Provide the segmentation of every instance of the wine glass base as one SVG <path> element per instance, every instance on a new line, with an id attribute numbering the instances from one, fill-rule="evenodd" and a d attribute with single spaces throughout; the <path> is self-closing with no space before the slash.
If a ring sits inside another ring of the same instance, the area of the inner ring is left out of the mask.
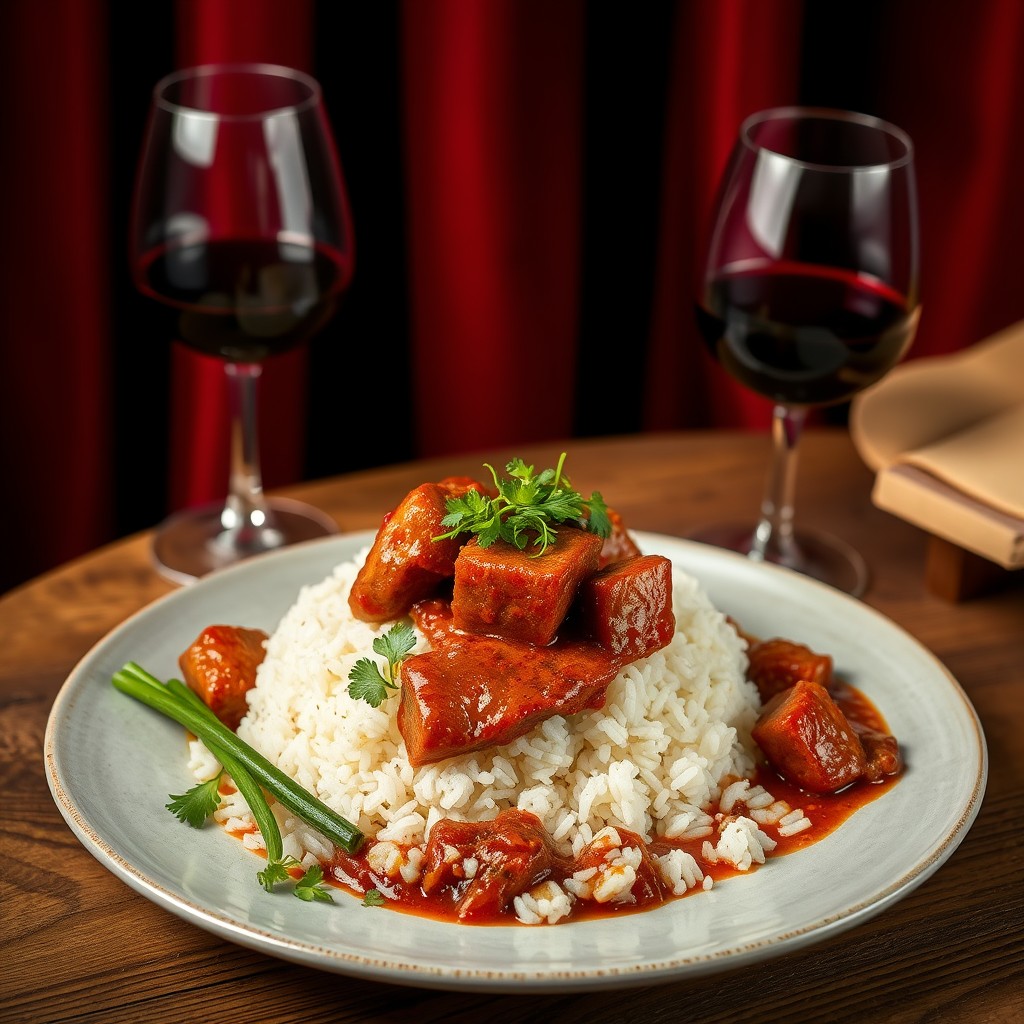
<path id="1" fill-rule="evenodd" d="M 273 517 L 272 528 L 257 531 L 250 527 L 244 533 L 236 528 L 226 530 L 222 522 L 223 504 L 217 503 L 183 510 L 171 516 L 157 527 L 154 535 L 152 553 L 155 568 L 165 578 L 178 584 L 189 584 L 216 570 L 285 546 L 338 533 L 339 529 L 335 521 L 317 508 L 291 499 L 270 498 L 266 500 Z"/>
<path id="2" fill-rule="evenodd" d="M 861 555 L 843 541 L 826 533 L 804 529 L 794 529 L 792 549 L 785 556 L 760 558 L 752 552 L 755 527 L 749 524 L 725 524 L 706 527 L 688 534 L 688 539 L 744 554 L 749 558 L 766 561 L 785 566 L 855 597 L 861 596 L 867 588 L 869 577 L 867 565 Z"/>

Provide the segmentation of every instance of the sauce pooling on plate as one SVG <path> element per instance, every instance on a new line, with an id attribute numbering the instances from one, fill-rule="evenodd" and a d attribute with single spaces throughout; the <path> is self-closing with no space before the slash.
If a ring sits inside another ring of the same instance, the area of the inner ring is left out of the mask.
<path id="1" fill-rule="evenodd" d="M 515 920 L 504 897 L 517 887 L 536 888 L 552 881 L 564 889 L 566 882 L 595 864 L 601 865 L 609 851 L 638 850 L 641 870 L 633 869 L 641 885 L 633 884 L 629 900 L 575 899 L 568 919 L 581 920 L 646 910 L 670 900 L 705 891 L 715 884 L 748 872 L 724 860 L 707 857 L 709 838 L 674 840 L 656 838 L 648 844 L 629 830 L 617 829 L 618 846 L 611 837 L 577 858 L 558 857 L 534 816 L 517 813 L 479 823 L 441 822 L 432 835 L 434 880 L 426 885 L 422 875 L 407 883 L 400 874 L 415 849 L 391 843 L 371 843 L 356 856 L 339 851 L 324 866 L 324 880 L 362 899 L 367 892 L 377 892 L 388 906 L 418 915 L 482 925 L 506 925 Z M 766 792 L 810 823 L 789 835 L 778 824 L 761 826 L 776 845 L 765 853 L 766 861 L 806 849 L 841 827 L 856 811 L 878 798 L 896 784 L 900 773 L 888 774 L 876 782 L 860 780 L 835 793 L 810 795 L 761 761 L 751 780 L 738 780 L 741 796 Z M 888 732 L 884 718 L 867 697 L 852 685 L 833 681 L 835 696 L 852 723 L 880 732 Z M 653 867 L 653 859 L 665 856 L 676 850 L 691 856 L 703 877 L 682 893 L 673 893 Z M 713 809 L 716 826 L 739 813 L 752 813 L 741 799 L 725 810 Z M 446 847 L 459 853 L 457 857 L 440 853 Z M 490 865 L 486 875 L 479 869 L 481 860 Z"/>

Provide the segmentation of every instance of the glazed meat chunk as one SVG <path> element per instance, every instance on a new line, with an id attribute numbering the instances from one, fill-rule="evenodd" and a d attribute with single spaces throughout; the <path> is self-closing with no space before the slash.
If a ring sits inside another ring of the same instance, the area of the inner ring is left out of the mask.
<path id="1" fill-rule="evenodd" d="M 349 604 L 354 617 L 367 622 L 384 622 L 403 616 L 415 601 L 429 596 L 454 573 L 456 559 L 465 539 L 459 537 L 436 541 L 432 538 L 446 532 L 441 523 L 447 512 L 446 501 L 473 489 L 484 492 L 485 488 L 477 481 L 463 477 L 448 477 L 437 483 L 425 483 L 410 491 L 395 509 L 384 520 L 350 591 Z"/>
<path id="2" fill-rule="evenodd" d="M 756 686 L 763 701 L 767 701 L 777 694 L 791 687 L 799 680 L 812 680 L 827 689 L 831 686 L 833 675 L 833 661 L 831 656 L 818 654 L 805 645 L 781 638 L 756 640 L 749 638 L 747 676 Z"/>
<path id="3" fill-rule="evenodd" d="M 790 688 L 776 695 L 763 708 L 751 733 L 771 765 L 784 777 L 807 791 L 819 794 L 837 792 L 865 774 L 866 758 L 861 742 L 842 710 L 824 687 L 814 681 L 802 680 Z"/>
<path id="4" fill-rule="evenodd" d="M 868 782 L 878 782 L 887 776 L 899 774 L 903 765 L 902 756 L 898 742 L 894 736 L 868 727 L 854 724 L 855 729 L 863 747 L 866 761 L 864 776 Z"/>
<path id="5" fill-rule="evenodd" d="M 262 630 L 228 625 L 212 625 L 205 628 L 196 639 L 179 657 L 179 665 L 185 682 L 204 702 L 228 728 L 235 730 L 248 709 L 246 694 L 255 685 L 257 668 L 265 656 L 265 643 L 269 635 Z"/>
<path id="6" fill-rule="evenodd" d="M 563 642 L 544 648 L 499 638 L 464 635 L 453 638 L 434 650 L 413 656 L 402 662 L 401 698 L 397 716 L 398 727 L 406 743 L 408 761 L 416 767 L 475 750 L 507 744 L 554 714 L 567 715 L 603 705 L 607 686 L 617 673 L 620 664 L 595 643 Z"/>
<path id="7" fill-rule="evenodd" d="M 613 563 L 581 583 L 574 613 L 585 634 L 624 662 L 645 657 L 667 645 L 675 633 L 675 620 L 672 605 L 672 566 L 670 560 L 660 555 L 637 556 Z"/>
<path id="8" fill-rule="evenodd" d="M 578 878 L 581 872 L 589 893 L 584 896 L 597 902 L 623 906 L 649 906 L 666 900 L 666 890 L 657 865 L 646 842 L 639 834 L 619 826 L 603 830 L 583 848 L 572 864 L 572 874 Z M 639 856 L 639 863 L 622 862 L 621 853 L 627 849 Z"/>
<path id="9" fill-rule="evenodd" d="M 599 535 L 575 528 L 562 528 L 544 553 L 538 555 L 529 548 L 522 551 L 500 539 L 484 548 L 473 538 L 459 552 L 455 565 L 452 611 L 455 627 L 474 634 L 497 636 L 541 646 L 552 643 L 575 597 L 580 583 L 597 570 L 603 543 Z"/>

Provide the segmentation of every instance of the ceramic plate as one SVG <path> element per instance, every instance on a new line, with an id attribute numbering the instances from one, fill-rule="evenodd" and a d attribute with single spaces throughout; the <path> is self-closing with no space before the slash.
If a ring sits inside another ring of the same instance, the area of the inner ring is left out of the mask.
<path id="1" fill-rule="evenodd" d="M 882 911 L 927 879 L 957 848 L 979 812 L 987 776 L 987 751 L 979 721 L 962 689 L 940 662 L 902 629 L 862 603 L 787 570 L 757 564 L 725 551 L 665 536 L 635 532 L 644 551 L 662 553 L 699 579 L 715 603 L 755 634 L 792 638 L 833 656 L 837 673 L 864 691 L 879 707 L 902 746 L 908 768 L 899 783 L 813 847 L 773 860 L 749 874 L 645 913 L 551 926 L 465 926 L 374 908 L 339 890 L 334 904 L 307 904 L 282 893 L 268 894 L 255 882 L 256 857 L 219 828 L 188 829 L 163 808 L 169 794 L 187 785 L 182 728 L 112 688 L 111 675 L 131 659 L 163 678 L 178 675 L 177 656 L 205 625 L 225 621 L 272 630 L 303 584 L 317 582 L 372 539 L 371 533 L 350 534 L 296 546 L 220 572 L 157 601 L 120 625 L 85 656 L 66 681 L 51 710 L 45 738 L 46 773 L 55 801 L 76 836 L 99 861 L 137 892 L 196 926 L 246 947 L 307 966 L 399 984 L 452 989 L 511 991 L 564 991 L 657 984 L 748 964 L 829 938 Z"/>

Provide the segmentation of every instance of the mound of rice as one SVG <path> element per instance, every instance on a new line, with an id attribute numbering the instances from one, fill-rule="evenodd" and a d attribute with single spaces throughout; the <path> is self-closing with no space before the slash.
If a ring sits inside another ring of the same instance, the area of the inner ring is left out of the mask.
<path id="1" fill-rule="evenodd" d="M 376 709 L 347 693 L 349 671 L 360 657 L 373 657 L 372 643 L 388 626 L 375 628 L 352 617 L 346 598 L 365 551 L 353 561 L 340 564 L 326 580 L 303 588 L 271 637 L 238 734 L 371 838 L 421 846 L 438 818 L 481 820 L 513 806 L 537 814 L 562 852 L 576 854 L 604 829 L 622 827 L 652 840 L 658 837 L 690 839 L 713 835 L 715 820 L 705 809 L 714 807 L 729 784 L 754 772 L 750 731 L 760 706 L 757 690 L 746 679 L 744 644 L 694 578 L 676 567 L 672 581 L 677 632 L 668 647 L 623 669 L 610 686 L 604 708 L 568 718 L 555 716 L 510 744 L 413 770 L 396 724 L 397 693 Z M 282 811 L 286 851 L 300 860 L 331 855 L 320 837 Z M 428 648 L 420 636 L 416 651 Z"/>

